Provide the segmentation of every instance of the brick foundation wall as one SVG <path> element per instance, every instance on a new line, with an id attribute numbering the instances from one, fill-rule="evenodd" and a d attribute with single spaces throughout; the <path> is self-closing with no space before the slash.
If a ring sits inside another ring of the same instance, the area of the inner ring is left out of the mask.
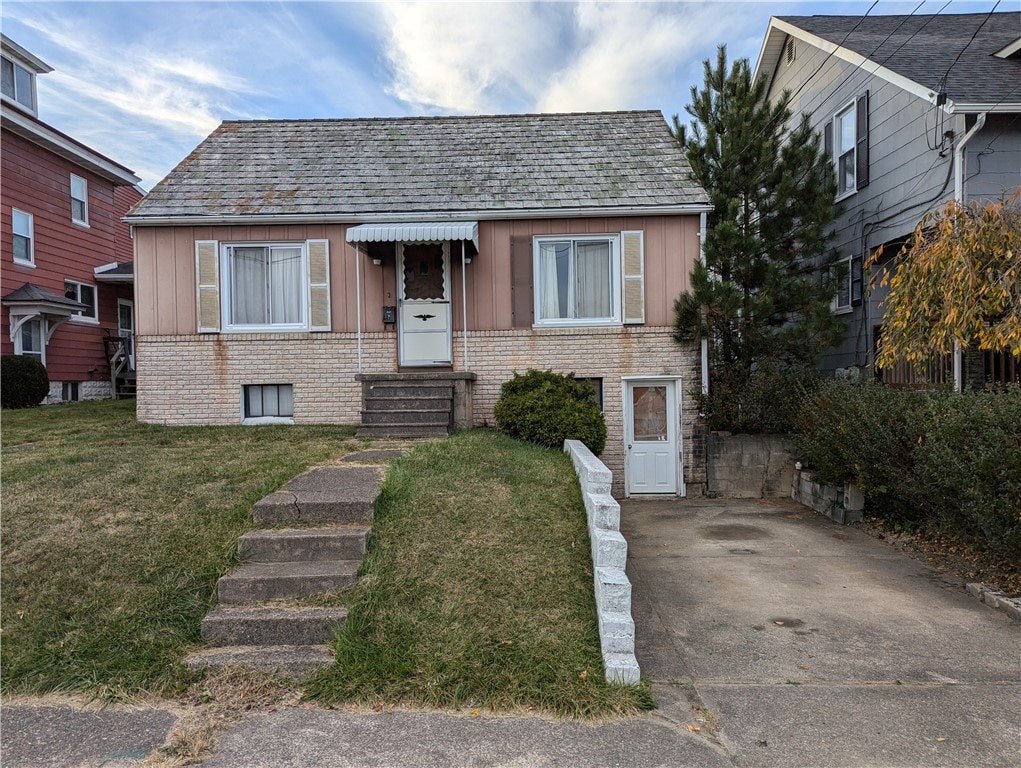
<path id="1" fill-rule="evenodd" d="M 225 424 L 241 422 L 241 387 L 246 384 L 294 384 L 294 423 L 358 424 L 361 410 L 361 388 L 357 379 L 357 336 L 353 334 L 307 334 L 239 334 L 136 337 L 136 358 L 138 371 L 137 412 L 139 421 L 166 424 Z M 684 477 L 689 494 L 702 494 L 705 481 L 704 437 L 691 394 L 699 387 L 700 366 L 697 348 L 676 344 L 669 328 L 628 327 L 616 328 L 525 329 L 468 333 L 468 369 L 477 375 L 473 393 L 474 424 L 494 426 L 493 411 L 501 385 L 514 374 L 534 367 L 603 379 L 603 403 L 608 432 L 607 446 L 601 458 L 615 475 L 615 493 L 622 490 L 624 448 L 621 376 L 681 376 Z M 394 332 L 363 333 L 363 373 L 396 371 L 397 339 Z M 454 370 L 465 370 L 462 334 L 454 333 Z"/>

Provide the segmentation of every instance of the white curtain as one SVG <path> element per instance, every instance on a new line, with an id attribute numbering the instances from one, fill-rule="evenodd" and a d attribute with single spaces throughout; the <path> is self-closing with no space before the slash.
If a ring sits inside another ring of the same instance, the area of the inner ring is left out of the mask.
<path id="1" fill-rule="evenodd" d="M 270 254 L 270 288 L 271 310 L 269 322 L 276 324 L 283 323 L 301 323 L 302 276 L 301 271 L 301 249 L 296 247 L 272 248 Z"/>
<path id="2" fill-rule="evenodd" d="M 575 281 L 576 311 L 574 316 L 580 318 L 600 318 L 612 316 L 611 291 L 611 262 L 608 241 L 598 242 L 576 242 L 575 273 Z"/>
<path id="3" fill-rule="evenodd" d="M 557 258 L 558 246 L 562 247 L 565 244 L 549 243 L 541 243 L 539 249 L 540 310 L 540 319 L 558 319 L 564 316 L 561 313 L 560 288 L 558 279 Z"/>
<path id="4" fill-rule="evenodd" d="M 267 289 L 266 248 L 260 247 L 254 248 L 234 247 L 231 254 L 231 316 L 232 325 L 264 325 L 268 320 L 267 305 Z"/>

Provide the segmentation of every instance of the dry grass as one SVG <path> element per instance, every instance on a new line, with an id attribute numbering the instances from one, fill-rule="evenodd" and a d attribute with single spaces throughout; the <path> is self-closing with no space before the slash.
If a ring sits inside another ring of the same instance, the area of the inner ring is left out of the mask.
<path id="1" fill-rule="evenodd" d="M 3 412 L 3 558 L 2 562 L 3 686 L 6 693 L 82 691 L 97 695 L 159 694 L 181 688 L 190 678 L 178 664 L 187 647 L 199 640 L 199 621 L 214 603 L 216 580 L 236 561 L 236 538 L 251 526 L 251 504 L 301 471 L 345 449 L 359 447 L 347 427 L 163 427 L 136 423 L 132 401 L 108 401 Z"/>
<path id="2" fill-rule="evenodd" d="M 336 644 L 337 664 L 310 683 L 309 694 L 323 701 L 500 710 L 535 709 L 559 715 L 593 717 L 632 712 L 652 706 L 647 689 L 607 685 L 604 678 L 597 630 L 588 539 L 580 493 L 569 461 L 563 453 L 515 441 L 490 431 L 476 430 L 412 450 L 391 467 L 381 494 L 369 552 L 348 621 Z"/>

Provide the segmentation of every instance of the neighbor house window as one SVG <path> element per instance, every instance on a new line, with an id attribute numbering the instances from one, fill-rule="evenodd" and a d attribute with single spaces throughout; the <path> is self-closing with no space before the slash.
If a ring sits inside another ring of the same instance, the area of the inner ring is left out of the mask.
<path id="1" fill-rule="evenodd" d="M 834 148 L 838 195 L 848 194 L 856 189 L 855 179 L 856 175 L 856 117 L 853 103 L 835 116 L 834 123 Z"/>
<path id="2" fill-rule="evenodd" d="M 39 319 L 34 319 L 26 322 L 20 327 L 15 337 L 15 354 L 22 355 L 35 358 L 45 365 L 45 338 L 43 321 Z"/>
<path id="3" fill-rule="evenodd" d="M 6 57 L 0 57 L 0 74 L 2 74 L 2 94 L 17 102 L 35 113 L 34 74 Z"/>
<path id="4" fill-rule="evenodd" d="M 87 226 L 89 222 L 88 213 L 88 191 L 86 179 L 73 174 L 70 177 L 71 201 L 71 218 L 74 223 Z"/>
<path id="5" fill-rule="evenodd" d="M 34 223 L 32 214 L 12 208 L 12 221 L 13 257 L 15 262 L 23 265 L 34 266 L 34 249 L 33 236 Z"/>
<path id="6" fill-rule="evenodd" d="M 98 322 L 98 312 L 96 286 L 72 280 L 65 280 L 64 287 L 64 293 L 65 297 L 84 304 L 86 308 L 75 313 L 73 317 L 92 322 Z"/>
<path id="7" fill-rule="evenodd" d="M 845 312 L 850 311 L 852 304 L 852 289 L 851 260 L 849 258 L 838 262 L 836 266 L 837 274 L 837 289 L 832 304 L 833 311 L 838 312 Z"/>
<path id="8" fill-rule="evenodd" d="M 258 421 L 267 423 L 284 421 L 289 422 L 293 416 L 293 384 L 259 384 L 257 385 L 244 385 L 243 390 L 243 415 L 246 422 Z"/>
<path id="9" fill-rule="evenodd" d="M 617 237 L 557 237 L 553 238 L 536 238 L 535 244 L 536 324 L 607 324 L 620 322 L 619 273 L 619 246 Z"/>
<path id="10" fill-rule="evenodd" d="M 227 327 L 235 329 L 263 329 L 300 330 L 306 326 L 306 306 L 305 250 L 304 245 L 287 245 L 227 246 L 225 261 L 228 291 L 226 299 Z"/>

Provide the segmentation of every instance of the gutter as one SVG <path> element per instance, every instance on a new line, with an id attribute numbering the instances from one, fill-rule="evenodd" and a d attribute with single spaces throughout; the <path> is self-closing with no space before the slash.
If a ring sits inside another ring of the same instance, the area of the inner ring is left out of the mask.
<path id="1" fill-rule="evenodd" d="M 987 112 L 982 112 L 977 115 L 976 123 L 965 134 L 954 148 L 954 177 L 955 181 L 954 194 L 954 199 L 958 204 L 965 205 L 964 192 L 965 150 L 968 143 L 982 130 L 986 122 Z M 963 389 L 963 370 L 961 350 L 959 341 L 954 340 L 953 367 L 954 391 L 960 393 Z"/>
<path id="2" fill-rule="evenodd" d="M 655 216 L 662 215 L 679 215 L 710 212 L 712 205 L 700 203 L 638 207 L 630 206 L 541 209 L 476 210 L 453 213 L 446 211 L 413 211 L 372 213 L 324 214 L 313 213 L 297 214 L 225 214 L 208 216 L 200 215 L 127 215 L 121 220 L 137 226 L 192 226 L 294 224 L 312 223 L 323 224 L 345 224 L 407 222 L 443 222 L 488 221 L 526 219 L 549 219 L 569 217 Z"/>
<path id="3" fill-rule="evenodd" d="M 709 390 L 709 379 L 708 338 L 703 337 L 701 341 L 701 393 L 708 396 Z M 699 259 L 704 265 L 705 261 L 705 245 L 707 230 L 707 212 L 703 211 L 700 215 L 700 225 L 699 236 L 700 242 L 699 255 Z"/>

